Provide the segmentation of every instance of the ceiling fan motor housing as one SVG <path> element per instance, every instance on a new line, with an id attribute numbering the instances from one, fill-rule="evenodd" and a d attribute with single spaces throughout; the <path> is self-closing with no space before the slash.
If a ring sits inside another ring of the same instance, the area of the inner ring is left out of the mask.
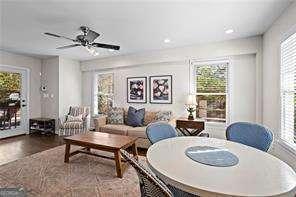
<path id="1" fill-rule="evenodd" d="M 89 27 L 85 26 L 81 26 L 80 28 L 84 34 L 85 35 L 87 35 L 88 31 L 89 31 Z"/>
<path id="2" fill-rule="evenodd" d="M 76 38 L 78 42 L 80 42 L 82 46 L 86 46 L 90 43 L 85 39 L 85 36 L 83 35 L 78 35 Z"/>

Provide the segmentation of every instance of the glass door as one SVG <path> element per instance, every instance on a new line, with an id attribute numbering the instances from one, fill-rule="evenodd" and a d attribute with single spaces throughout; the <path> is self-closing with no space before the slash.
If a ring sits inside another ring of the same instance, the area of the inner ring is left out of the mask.
<path id="1" fill-rule="evenodd" d="M 27 103 L 28 89 L 28 70 L 15 67 L 9 66 L 0 65 L 0 138 L 4 138 L 13 136 L 23 134 L 28 132 L 28 107 Z"/>

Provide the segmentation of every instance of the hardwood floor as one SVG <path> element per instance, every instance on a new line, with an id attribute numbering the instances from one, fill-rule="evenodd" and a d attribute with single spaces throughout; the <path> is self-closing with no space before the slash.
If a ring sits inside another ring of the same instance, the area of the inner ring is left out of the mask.
<path id="1" fill-rule="evenodd" d="M 57 135 L 53 135 L 49 136 L 36 133 L 37 134 L 24 135 L 8 138 L 0 140 L 0 165 L 19 159 L 39 152 L 53 148 L 57 146 L 63 145 L 64 143 L 63 137 L 61 137 Z M 146 156 L 147 149 L 138 149 L 138 154 L 144 156 Z"/>
<path id="2" fill-rule="evenodd" d="M 44 135 L 36 133 L 37 134 L 24 135 L 8 138 L 0 140 L 0 165 L 19 159 L 39 152 L 64 144 L 63 139 L 63 137 L 60 137 L 56 135 Z"/>

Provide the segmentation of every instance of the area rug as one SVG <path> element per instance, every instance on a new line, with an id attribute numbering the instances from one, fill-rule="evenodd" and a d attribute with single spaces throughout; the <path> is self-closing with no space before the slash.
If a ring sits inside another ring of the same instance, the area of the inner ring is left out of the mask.
<path id="1" fill-rule="evenodd" d="M 138 180 L 135 170 L 129 165 L 125 171 L 122 179 L 116 177 L 115 162 L 112 160 L 96 157 L 84 154 L 79 154 L 71 157 L 69 163 L 64 163 L 64 153 L 65 145 L 41 152 L 7 164 L 5 164 L 0 166 L 0 188 L 15 187 L 23 187 L 27 191 L 27 196 L 60 197 L 94 197 L 98 196 L 103 197 L 117 197 L 124 196 L 129 197 L 140 196 L 140 192 Z M 145 158 L 140 156 L 139 158 L 141 162 L 145 163 Z"/>

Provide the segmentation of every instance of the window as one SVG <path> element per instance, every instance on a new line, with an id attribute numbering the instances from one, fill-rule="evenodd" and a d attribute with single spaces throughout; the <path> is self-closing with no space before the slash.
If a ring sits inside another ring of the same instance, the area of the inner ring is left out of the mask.
<path id="1" fill-rule="evenodd" d="M 194 87 L 197 101 L 198 105 L 197 104 L 196 114 L 197 118 L 203 118 L 210 122 L 226 122 L 227 100 L 227 90 L 228 62 L 216 62 L 212 62 L 202 63 L 200 62 L 194 63 Z"/>
<path id="2" fill-rule="evenodd" d="M 280 89 L 281 101 L 281 139 L 283 140 L 291 146 L 296 148 L 296 90 L 295 92 L 296 84 L 296 33 L 295 33 L 289 37 L 281 43 L 281 67 L 280 71 L 281 83 Z"/>
<path id="3" fill-rule="evenodd" d="M 98 74 L 97 77 L 97 110 L 98 114 L 106 114 L 108 110 L 108 108 L 113 106 L 114 97 L 113 79 L 113 73 L 108 73 L 104 74 Z"/>

